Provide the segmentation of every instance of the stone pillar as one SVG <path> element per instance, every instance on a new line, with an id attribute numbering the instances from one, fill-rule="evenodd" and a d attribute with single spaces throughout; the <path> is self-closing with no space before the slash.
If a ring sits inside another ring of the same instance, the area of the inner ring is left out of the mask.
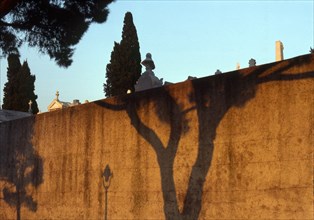
<path id="1" fill-rule="evenodd" d="M 280 61 L 284 59 L 283 53 L 283 49 L 284 49 L 283 45 L 281 41 L 276 41 L 275 46 L 276 44 L 276 61 Z"/>

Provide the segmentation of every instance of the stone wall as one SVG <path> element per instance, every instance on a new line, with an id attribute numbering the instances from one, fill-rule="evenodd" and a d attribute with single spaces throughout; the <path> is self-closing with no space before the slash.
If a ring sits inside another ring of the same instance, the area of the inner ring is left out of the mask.
<path id="1" fill-rule="evenodd" d="M 304 219 L 313 219 L 313 163 L 314 55 L 307 55 L 288 60 L 194 80 L 159 88 L 111 98 L 36 116 L 0 124 L 0 219 L 17 219 L 17 212 L 21 219 L 103 219 L 105 211 L 105 190 L 103 185 L 102 172 L 107 164 L 113 172 L 107 196 L 107 219 Z"/>

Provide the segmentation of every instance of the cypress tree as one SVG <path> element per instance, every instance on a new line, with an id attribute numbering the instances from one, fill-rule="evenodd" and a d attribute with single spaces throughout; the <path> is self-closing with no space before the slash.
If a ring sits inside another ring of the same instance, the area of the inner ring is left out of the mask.
<path id="1" fill-rule="evenodd" d="M 29 104 L 28 104 L 31 99 L 32 103 L 32 113 L 35 114 L 39 112 L 37 102 L 36 103 L 37 96 L 34 92 L 35 87 L 34 85 L 36 78 L 34 75 L 32 75 L 29 67 L 27 61 L 24 61 L 23 65 L 20 64 L 19 56 L 15 54 L 10 54 L 8 58 L 8 71 L 7 73 L 8 77 L 8 81 L 5 85 L 4 92 L 3 109 L 19 111 L 28 112 L 29 110 Z"/>
<path id="2" fill-rule="evenodd" d="M 24 62 L 19 72 L 19 78 L 20 82 L 19 85 L 20 102 L 19 100 L 20 106 L 20 111 L 25 111 L 26 113 L 29 109 L 29 101 L 33 102 L 32 103 L 31 108 L 32 106 L 32 112 L 33 114 L 37 114 L 39 112 L 37 102 L 36 103 L 37 96 L 34 92 L 35 88 L 34 84 L 36 79 L 35 75 L 32 75 L 29 67 L 27 61 L 24 61 Z"/>
<path id="3" fill-rule="evenodd" d="M 141 74 L 141 64 L 140 48 L 136 28 L 133 22 L 133 18 L 131 12 L 126 12 L 124 19 L 124 24 L 122 34 L 122 39 L 120 43 L 114 42 L 114 47 L 111 56 L 110 63 L 106 67 L 106 82 L 104 85 L 104 90 L 106 97 L 124 94 L 129 90 L 134 91 L 134 86 Z"/>
<path id="4" fill-rule="evenodd" d="M 3 90 L 4 92 L 3 103 L 2 108 L 5 109 L 10 110 L 14 110 L 14 106 L 16 106 L 17 105 L 16 100 L 18 100 L 18 77 L 18 73 L 21 67 L 21 65 L 18 54 L 10 54 L 7 59 L 8 63 L 7 76 L 8 81 L 7 81 Z"/>

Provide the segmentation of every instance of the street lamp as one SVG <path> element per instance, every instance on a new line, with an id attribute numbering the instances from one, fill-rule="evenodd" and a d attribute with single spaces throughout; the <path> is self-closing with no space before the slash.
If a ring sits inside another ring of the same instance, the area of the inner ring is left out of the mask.
<path id="1" fill-rule="evenodd" d="M 108 189 L 110 185 L 111 178 L 113 177 L 113 174 L 111 170 L 110 169 L 109 165 L 107 164 L 102 175 L 103 179 L 103 183 L 105 190 L 105 220 L 107 220 L 107 204 L 108 200 L 107 197 Z"/>

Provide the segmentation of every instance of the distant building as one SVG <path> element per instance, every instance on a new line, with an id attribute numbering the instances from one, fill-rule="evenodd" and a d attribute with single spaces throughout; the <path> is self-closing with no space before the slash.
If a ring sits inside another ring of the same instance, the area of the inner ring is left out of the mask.
<path id="1" fill-rule="evenodd" d="M 78 99 L 73 100 L 72 104 L 71 102 L 67 102 L 61 101 L 59 99 L 59 91 L 56 92 L 56 97 L 48 106 L 48 108 L 47 106 L 49 113 L 50 111 L 54 111 L 56 110 L 65 108 L 78 105 L 81 104 Z M 87 100 L 84 102 L 88 102 Z"/>

